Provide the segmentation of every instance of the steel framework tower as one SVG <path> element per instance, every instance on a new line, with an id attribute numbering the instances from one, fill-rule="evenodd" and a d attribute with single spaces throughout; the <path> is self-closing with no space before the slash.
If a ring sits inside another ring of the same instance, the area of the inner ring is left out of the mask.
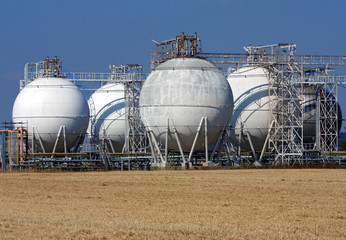
<path id="1" fill-rule="evenodd" d="M 265 66 L 269 71 L 270 86 L 268 94 L 270 99 L 269 108 L 271 115 L 272 122 L 270 126 L 268 137 L 268 147 L 275 156 L 274 163 L 281 164 L 286 164 L 292 161 L 298 160 L 299 162 L 303 154 L 303 126 L 302 103 L 301 95 L 302 87 L 299 83 L 299 78 L 302 72 L 300 66 L 295 62 L 296 52 L 296 44 L 276 44 L 265 46 L 251 46 L 243 48 L 248 52 L 247 62 L 251 62 L 255 66 Z M 283 55 L 288 61 L 283 63 L 279 60 Z M 270 53 L 271 59 L 264 58 L 263 55 Z"/>
<path id="2" fill-rule="evenodd" d="M 143 71 L 141 65 L 133 64 L 128 64 L 126 65 L 114 66 L 110 66 L 111 74 L 112 81 L 117 81 L 124 82 L 125 86 L 125 96 L 126 108 L 125 118 L 129 121 L 126 121 L 126 132 L 129 133 L 125 135 L 125 143 L 124 152 L 138 153 L 142 153 L 146 152 L 146 137 L 145 128 L 140 117 L 139 110 L 139 97 L 143 82 Z"/>

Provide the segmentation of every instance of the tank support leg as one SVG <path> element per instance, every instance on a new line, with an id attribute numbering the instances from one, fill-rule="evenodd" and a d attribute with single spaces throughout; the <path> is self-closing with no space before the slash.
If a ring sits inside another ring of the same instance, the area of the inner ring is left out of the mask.
<path id="1" fill-rule="evenodd" d="M 232 154 L 233 160 L 233 166 L 234 164 L 235 163 L 239 164 L 239 163 L 235 149 L 233 145 L 230 141 L 228 137 L 228 134 L 226 137 L 226 145 L 228 149 L 228 151 Z M 231 161 L 229 164 L 231 165 Z"/>
<path id="2" fill-rule="evenodd" d="M 157 160 L 156 155 L 154 151 L 155 151 L 154 148 L 151 138 L 149 131 L 148 129 L 147 133 L 147 137 L 149 141 L 149 143 L 151 150 L 152 157 L 154 161 L 153 163 L 156 164 L 157 162 Z"/>
<path id="3" fill-rule="evenodd" d="M 228 164 L 230 167 L 231 163 L 230 165 L 231 162 L 231 159 L 229 153 L 230 152 L 228 146 L 227 145 L 223 145 L 223 149 L 225 152 L 227 159 Z"/>
<path id="4" fill-rule="evenodd" d="M 63 126 L 63 133 L 64 147 L 64 152 L 67 153 L 67 149 L 66 138 L 67 140 L 66 135 L 66 128 L 67 127 Z"/>
<path id="5" fill-rule="evenodd" d="M 269 139 L 270 133 L 274 123 L 274 121 L 272 121 L 268 130 L 268 134 L 267 135 L 264 143 L 262 149 L 260 156 L 258 161 L 261 163 L 262 163 L 262 160 L 264 152 L 265 149 Z"/>
<path id="6" fill-rule="evenodd" d="M 187 164 L 190 164 L 193 152 L 198 138 L 199 134 L 201 130 L 204 119 L 204 117 L 202 117 L 200 123 L 198 127 L 198 129 L 193 142 L 190 152 L 188 159 Z"/>
<path id="7" fill-rule="evenodd" d="M 59 141 L 63 127 L 64 126 L 60 126 L 57 136 L 55 143 L 53 148 L 52 153 L 55 153 L 57 145 Z"/>
<path id="8" fill-rule="evenodd" d="M 224 144 L 227 136 L 227 132 L 225 128 L 223 131 L 222 137 L 220 142 L 220 146 L 219 146 L 217 159 L 218 161 L 220 160 L 222 147 Z"/>
<path id="9" fill-rule="evenodd" d="M 151 131 L 150 130 L 151 137 L 152 135 L 152 140 L 157 151 L 159 155 L 161 162 L 161 163 L 166 164 L 166 162 L 164 160 L 159 147 L 153 132 Z"/>
<path id="10" fill-rule="evenodd" d="M 183 150 L 181 144 L 178 134 L 177 130 L 176 129 L 172 118 L 171 121 L 174 133 L 178 146 L 182 159 L 183 163 L 183 167 L 185 167 L 186 163 L 186 161 Z"/>
<path id="11" fill-rule="evenodd" d="M 246 130 L 247 137 L 249 141 L 250 145 L 254 158 L 255 162 L 257 163 L 258 161 L 256 153 L 252 142 L 250 134 L 248 130 Z"/>
<path id="12" fill-rule="evenodd" d="M 207 118 L 206 116 L 204 121 L 205 129 L 205 162 L 207 165 L 209 161 L 208 150 L 208 133 L 207 122 Z"/>
<path id="13" fill-rule="evenodd" d="M 85 136 L 86 135 L 82 133 L 86 130 L 85 129 L 84 127 L 80 133 L 75 146 L 74 145 L 73 152 L 75 153 L 79 150 L 79 146 L 83 143 Z"/>
<path id="14" fill-rule="evenodd" d="M 107 139 L 108 143 L 110 146 L 113 153 L 115 153 L 114 147 L 110 138 L 108 137 Z"/>
<path id="15" fill-rule="evenodd" d="M 38 136 L 38 140 L 43 153 L 47 153 L 46 152 L 43 145 L 39 132 L 37 128 L 38 127 L 33 127 L 33 142 L 32 140 L 33 150 L 34 148 L 34 144 L 36 137 L 36 133 Z"/>
<path id="16" fill-rule="evenodd" d="M 153 148 L 152 149 L 152 153 L 153 151 L 155 155 L 157 154 L 159 155 L 159 159 L 161 160 L 162 165 L 166 166 L 166 164 L 165 160 L 162 155 L 160 149 L 158 145 L 154 134 L 152 130 L 149 130 L 148 133 L 151 138 Z"/>
<path id="17" fill-rule="evenodd" d="M 211 161 L 214 159 L 215 151 L 216 153 L 218 146 L 220 150 L 220 148 L 221 144 L 220 146 L 221 141 L 223 138 L 225 134 L 225 127 L 224 127 L 221 132 L 216 143 L 215 144 L 215 145 L 213 149 L 210 157 Z"/>

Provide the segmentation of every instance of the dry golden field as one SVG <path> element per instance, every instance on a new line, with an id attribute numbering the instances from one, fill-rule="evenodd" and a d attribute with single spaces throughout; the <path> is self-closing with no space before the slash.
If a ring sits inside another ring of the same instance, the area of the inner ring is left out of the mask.
<path id="1" fill-rule="evenodd" d="M 303 169 L 277 170 L 253 169 L 251 170 L 197 170 L 179 171 L 83 172 L 33 173 L 5 172 L 0 174 L 0 239 L 346 239 L 346 170 L 338 169 Z"/>

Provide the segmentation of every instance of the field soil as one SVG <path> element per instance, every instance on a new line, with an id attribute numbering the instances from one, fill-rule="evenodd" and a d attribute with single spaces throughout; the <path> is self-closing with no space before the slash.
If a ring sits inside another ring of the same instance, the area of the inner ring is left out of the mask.
<path id="1" fill-rule="evenodd" d="M 346 239 L 346 169 L 249 169 L 247 170 L 215 170 L 139 171 L 121 172 L 117 171 L 105 172 L 66 172 L 46 173 L 0 172 L 0 239 Z"/>

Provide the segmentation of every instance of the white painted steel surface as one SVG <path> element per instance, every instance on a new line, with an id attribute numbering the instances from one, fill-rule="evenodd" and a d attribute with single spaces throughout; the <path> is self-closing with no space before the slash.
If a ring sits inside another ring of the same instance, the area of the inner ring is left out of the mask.
<path id="1" fill-rule="evenodd" d="M 246 131 L 249 132 L 255 151 L 261 151 L 266 138 L 271 121 L 271 115 L 269 111 L 270 108 L 269 103 L 269 73 L 266 68 L 258 67 L 250 67 L 243 67 L 230 74 L 227 79 L 232 89 L 234 100 L 234 113 L 230 124 L 231 126 L 231 141 L 235 146 L 239 146 L 239 140 L 242 151 L 251 151 L 249 140 L 248 140 Z M 244 132 L 240 138 L 240 132 Z"/>
<path id="2" fill-rule="evenodd" d="M 74 146 L 80 135 L 84 135 L 88 126 L 89 116 L 89 108 L 86 99 L 78 87 L 68 80 L 61 78 L 46 77 L 39 78 L 30 83 L 20 92 L 15 101 L 13 107 L 12 118 L 14 122 L 24 122 L 23 126 L 28 126 L 29 140 L 31 140 L 33 131 L 33 127 L 37 128 L 38 132 L 42 139 L 42 142 L 46 152 L 52 152 L 60 127 L 65 125 L 66 131 L 66 137 L 67 149 Z M 64 152 L 63 136 L 62 134 L 55 152 Z M 15 124 L 15 127 L 20 127 L 20 124 Z"/>
<path id="3" fill-rule="evenodd" d="M 125 133 L 126 129 L 125 122 L 125 88 L 123 84 L 119 83 L 108 83 L 93 93 L 88 101 L 91 112 L 91 117 L 88 129 L 88 132 L 91 139 L 97 143 L 100 143 L 104 138 L 106 144 L 109 144 L 108 140 L 110 140 L 113 145 L 108 147 L 111 152 L 113 146 L 115 152 L 121 152 L 123 148 L 125 141 Z M 94 133 L 94 136 L 89 134 Z"/>
<path id="4" fill-rule="evenodd" d="M 148 77 L 145 82 L 141 91 L 140 100 L 140 113 L 145 126 L 153 131 L 159 142 L 165 145 L 165 136 L 168 122 L 168 118 L 172 119 L 177 130 L 183 150 L 190 150 L 200 122 L 202 117 L 207 117 L 208 121 L 208 144 L 215 142 L 224 126 L 227 126 L 231 118 L 233 110 L 233 95 L 230 87 L 222 73 L 212 64 L 204 60 L 195 58 L 175 58 L 167 61 L 156 68 Z M 169 149 L 179 150 L 173 131 L 172 121 L 169 122 Z M 204 137 L 199 137 L 195 149 L 201 149 L 204 145 Z M 204 136 L 203 127 L 200 136 Z"/>

